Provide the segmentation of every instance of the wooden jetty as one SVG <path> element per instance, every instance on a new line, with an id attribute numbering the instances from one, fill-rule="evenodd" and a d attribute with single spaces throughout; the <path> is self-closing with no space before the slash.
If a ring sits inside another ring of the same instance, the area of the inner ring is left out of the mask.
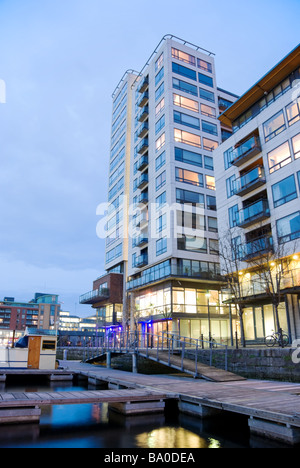
<path id="1" fill-rule="evenodd" d="M 179 411 L 201 418 L 216 417 L 223 411 L 244 415 L 248 417 L 250 432 L 292 444 L 300 444 L 300 384 L 257 380 L 230 380 L 219 382 L 215 382 L 185 377 L 144 375 L 110 369 L 103 367 L 69 361 L 61 361 L 60 365 L 67 371 L 90 382 L 108 386 L 109 390 L 77 391 L 72 392 L 0 393 L 0 421 L 4 423 L 24 421 L 38 421 L 42 406 L 61 404 L 106 403 L 114 410 L 127 415 L 142 414 L 152 412 L 163 412 L 167 401 L 171 400 L 177 402 Z"/>

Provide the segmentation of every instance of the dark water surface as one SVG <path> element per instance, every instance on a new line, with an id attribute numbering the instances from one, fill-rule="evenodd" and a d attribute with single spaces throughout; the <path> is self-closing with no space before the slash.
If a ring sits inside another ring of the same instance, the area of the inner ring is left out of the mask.
<path id="1" fill-rule="evenodd" d="M 230 448 L 288 448 L 288 446 L 264 439 L 250 436 L 246 417 L 231 414 L 203 421 L 198 418 L 178 413 L 174 407 L 167 408 L 166 414 L 161 414 L 125 417 L 109 410 L 107 404 L 80 404 L 76 405 L 61 405 L 49 406 L 42 409 L 40 424 L 35 424 L 0 426 L 0 448 L 108 448 L 122 449 L 126 448 L 167 449 Z M 0 392 L 27 391 L 33 392 L 44 391 L 58 391 L 95 390 L 94 386 L 78 386 L 67 383 L 32 383 L 26 386 L 15 382 L 8 382 L 0 387 Z"/>

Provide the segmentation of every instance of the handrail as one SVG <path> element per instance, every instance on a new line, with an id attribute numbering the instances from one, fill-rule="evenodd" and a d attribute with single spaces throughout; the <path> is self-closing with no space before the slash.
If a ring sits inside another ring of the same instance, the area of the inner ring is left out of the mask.
<path id="1" fill-rule="evenodd" d="M 103 337 L 97 338 L 98 342 L 96 347 L 89 346 L 85 349 L 90 349 L 90 353 L 85 354 L 94 354 L 87 359 L 95 358 L 98 355 L 110 352 L 136 353 L 145 355 L 149 358 L 150 350 L 156 351 L 156 361 L 160 362 L 160 352 L 168 352 L 168 364 L 171 365 L 171 356 L 175 354 L 181 355 L 181 370 L 184 371 L 184 360 L 188 351 L 195 350 L 195 369 L 194 376 L 198 376 L 198 363 L 199 355 L 198 351 L 206 349 L 210 350 L 209 361 L 209 365 L 212 366 L 213 356 L 213 349 L 222 348 L 225 354 L 224 365 L 226 371 L 228 368 L 228 345 L 221 343 L 217 343 L 213 338 L 206 340 L 202 336 L 198 339 L 186 337 L 167 332 L 162 332 L 161 334 L 143 333 L 137 331 L 133 332 L 126 331 L 117 335 L 113 333 Z"/>

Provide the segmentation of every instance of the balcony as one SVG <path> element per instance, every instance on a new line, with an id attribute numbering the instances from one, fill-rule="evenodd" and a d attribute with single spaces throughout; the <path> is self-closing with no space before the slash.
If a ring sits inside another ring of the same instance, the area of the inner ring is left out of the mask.
<path id="1" fill-rule="evenodd" d="M 243 228 L 246 228 L 252 224 L 257 223 L 266 219 L 270 217 L 270 211 L 268 201 L 267 199 L 261 199 L 239 211 L 238 216 L 238 220 L 237 225 Z"/>
<path id="2" fill-rule="evenodd" d="M 139 112 L 137 116 L 137 120 L 140 122 L 143 122 L 149 115 L 149 108 L 150 107 L 146 106 L 142 108 L 140 112 Z"/>
<path id="3" fill-rule="evenodd" d="M 138 171 L 143 171 L 148 165 L 148 157 L 147 155 L 143 155 L 139 160 L 136 167 Z"/>
<path id="4" fill-rule="evenodd" d="M 147 102 L 148 102 L 149 98 L 149 94 L 146 90 L 146 92 L 144 92 L 140 98 L 137 103 L 138 107 L 144 107 Z"/>
<path id="5" fill-rule="evenodd" d="M 241 177 L 235 181 L 233 190 L 235 195 L 243 196 L 248 193 L 261 186 L 265 184 L 266 182 L 265 174 L 263 166 L 258 166 L 253 169 L 245 174 Z"/>
<path id="6" fill-rule="evenodd" d="M 139 93 L 143 93 L 147 88 L 149 84 L 149 77 L 148 75 L 144 77 L 141 80 L 139 85 L 138 86 L 137 90 Z"/>
<path id="7" fill-rule="evenodd" d="M 246 244 L 244 248 L 244 258 L 243 256 L 244 261 L 252 261 L 268 254 L 269 253 L 273 252 L 273 240 L 272 236 L 267 236 L 269 237 L 261 237 L 246 243 Z"/>
<path id="8" fill-rule="evenodd" d="M 147 204 L 149 200 L 148 193 L 147 191 L 143 192 L 142 192 L 138 199 L 138 203 L 137 201 L 138 206 L 145 205 Z"/>
<path id="9" fill-rule="evenodd" d="M 148 217 L 146 213 L 142 213 L 138 219 L 137 218 L 136 226 L 141 229 L 145 228 L 148 224 Z"/>
<path id="10" fill-rule="evenodd" d="M 148 133 L 149 127 L 148 122 L 143 122 L 141 126 L 138 128 L 137 132 L 137 136 L 138 138 L 142 138 Z"/>
<path id="11" fill-rule="evenodd" d="M 231 162 L 231 164 L 239 167 L 240 166 L 261 152 L 261 146 L 259 137 L 254 135 L 247 140 L 245 141 L 233 151 L 233 158 Z"/>
<path id="12" fill-rule="evenodd" d="M 148 263 L 148 256 L 147 254 L 143 254 L 138 257 L 137 257 L 135 265 L 138 268 L 140 268 L 147 265 Z"/>
<path id="13" fill-rule="evenodd" d="M 99 288 L 99 289 L 91 291 L 81 296 L 80 297 L 80 304 L 94 304 L 108 299 L 110 295 L 109 289 L 107 288 Z"/>
<path id="14" fill-rule="evenodd" d="M 139 237 L 136 240 L 136 247 L 142 247 L 146 245 L 147 243 L 148 245 L 148 237 L 147 237 L 143 235 Z"/>
<path id="15" fill-rule="evenodd" d="M 148 142 L 148 138 L 144 138 L 138 145 L 137 148 L 137 152 L 138 154 L 142 154 L 145 153 L 148 149 L 149 144 Z"/>
<path id="16" fill-rule="evenodd" d="M 137 188 L 141 190 L 148 184 L 148 173 L 146 172 L 144 173 L 140 176 L 140 177 L 137 182 Z"/>

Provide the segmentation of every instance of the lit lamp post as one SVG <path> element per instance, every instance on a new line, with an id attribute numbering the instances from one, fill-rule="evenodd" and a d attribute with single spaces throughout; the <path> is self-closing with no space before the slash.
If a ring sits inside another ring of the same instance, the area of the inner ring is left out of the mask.
<path id="1" fill-rule="evenodd" d="M 207 299 L 208 314 L 208 318 L 209 334 L 209 343 L 211 340 L 211 329 L 210 312 L 210 305 L 209 301 L 210 295 L 210 291 L 209 293 L 208 289 L 205 295 Z"/>

